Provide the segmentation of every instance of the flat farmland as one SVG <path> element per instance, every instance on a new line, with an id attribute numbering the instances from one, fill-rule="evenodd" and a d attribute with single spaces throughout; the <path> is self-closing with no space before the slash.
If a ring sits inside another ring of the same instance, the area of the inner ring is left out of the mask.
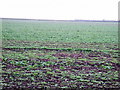
<path id="1" fill-rule="evenodd" d="M 118 27 L 117 22 L 85 22 L 55 21 L 48 21 L 26 20 L 17 20 L 3 19 L 2 22 L 2 58 L 1 56 L 2 64 L 3 88 L 7 89 L 14 88 L 37 88 L 41 89 L 46 88 L 89 88 L 120 88 L 119 77 L 119 70 L 120 64 L 118 61 L 118 54 L 119 50 L 118 45 Z"/>

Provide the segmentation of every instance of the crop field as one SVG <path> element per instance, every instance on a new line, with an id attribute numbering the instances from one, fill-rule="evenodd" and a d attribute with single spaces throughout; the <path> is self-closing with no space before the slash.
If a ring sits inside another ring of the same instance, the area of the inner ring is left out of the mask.
<path id="1" fill-rule="evenodd" d="M 1 59 L 2 63 L 2 83 L 3 89 L 8 89 L 27 88 L 40 89 L 51 88 L 56 90 L 56 88 L 68 89 L 83 88 L 120 88 L 120 83 L 119 72 L 120 64 L 118 61 L 118 54 L 119 50 L 118 45 L 118 27 L 117 22 L 81 22 L 59 21 L 48 21 L 26 20 L 18 20 L 2 19 L 2 55 Z"/>

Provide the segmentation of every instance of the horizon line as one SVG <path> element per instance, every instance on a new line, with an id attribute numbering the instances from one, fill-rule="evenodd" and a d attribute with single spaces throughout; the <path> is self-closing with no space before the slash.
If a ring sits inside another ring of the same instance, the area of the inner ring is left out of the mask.
<path id="1" fill-rule="evenodd" d="M 75 19 L 71 20 L 73 19 L 66 20 L 62 19 L 64 20 L 54 19 L 41 19 L 27 18 L 4 18 L 0 17 L 0 19 L 5 19 L 18 20 L 30 20 L 43 21 L 77 21 L 75 22 L 79 21 L 77 22 L 81 21 L 85 21 L 88 22 L 86 21 L 91 22 L 120 22 L 120 20 L 104 20 L 106 19 L 100 20 L 94 20 L 80 19 Z"/>

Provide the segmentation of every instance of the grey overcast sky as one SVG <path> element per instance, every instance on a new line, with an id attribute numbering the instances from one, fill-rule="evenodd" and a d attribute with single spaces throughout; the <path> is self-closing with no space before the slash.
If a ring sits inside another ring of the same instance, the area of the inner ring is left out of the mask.
<path id="1" fill-rule="evenodd" d="M 0 0 L 0 12 L 1 10 L 0 17 L 3 18 L 24 18 L 41 19 L 49 19 L 66 20 L 72 20 L 76 19 L 89 20 L 118 20 L 118 1 L 120 0 Z"/>

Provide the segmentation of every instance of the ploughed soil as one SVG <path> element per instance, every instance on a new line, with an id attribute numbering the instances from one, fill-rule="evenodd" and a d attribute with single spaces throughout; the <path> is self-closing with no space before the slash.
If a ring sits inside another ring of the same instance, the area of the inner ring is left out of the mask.
<path id="1" fill-rule="evenodd" d="M 20 88 L 32 88 L 36 89 L 45 88 L 91 88 L 120 88 L 119 70 L 120 66 L 118 59 L 117 52 L 116 54 L 111 52 L 107 53 L 103 52 L 91 51 L 74 51 L 54 50 L 32 50 L 26 49 L 28 50 L 21 49 L 23 50 L 4 49 L 3 47 L 3 59 L 1 59 L 2 63 L 2 67 L 3 73 L 2 72 L 3 82 L 3 89 L 11 89 L 9 88 L 15 89 Z"/>

